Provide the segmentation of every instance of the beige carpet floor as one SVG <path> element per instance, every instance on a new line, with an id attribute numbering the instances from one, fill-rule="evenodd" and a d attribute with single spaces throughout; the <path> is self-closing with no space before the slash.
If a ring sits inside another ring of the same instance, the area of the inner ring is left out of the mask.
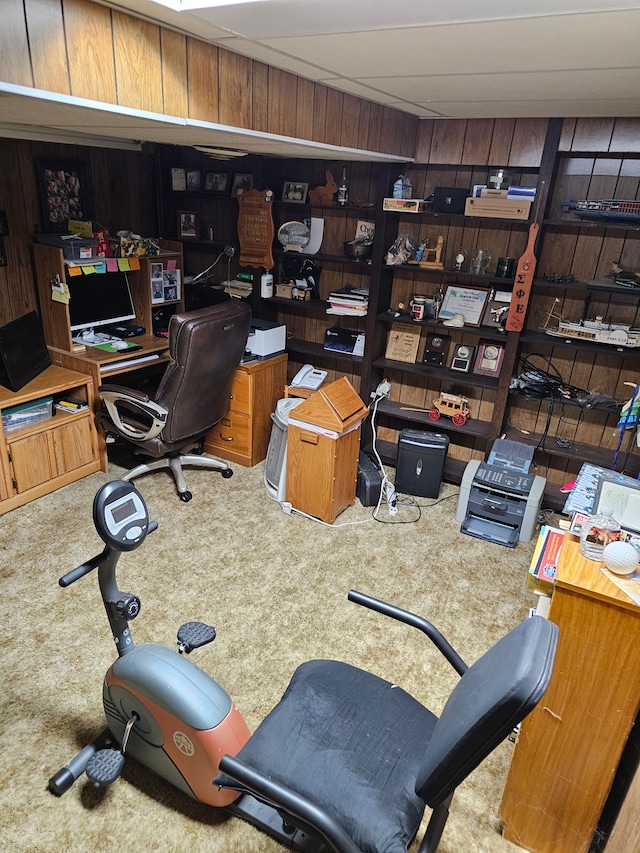
<path id="1" fill-rule="evenodd" d="M 443 484 L 440 503 L 421 498 L 420 520 L 416 508 L 402 506 L 396 518 L 382 512 L 380 524 L 357 500 L 329 529 L 304 518 L 284 514 L 263 487 L 263 464 L 247 470 L 236 465 L 229 481 L 210 471 L 190 470 L 187 478 L 194 497 L 188 505 L 177 500 L 170 476 L 160 472 L 135 481 L 159 527 L 138 550 L 120 558 L 120 587 L 141 597 L 143 610 L 132 626 L 136 642 L 152 641 L 174 646 L 177 627 L 190 619 L 215 624 L 219 638 L 190 656 L 231 694 L 252 730 L 278 700 L 297 664 L 313 657 L 337 657 L 395 681 L 437 712 L 458 678 L 421 633 L 347 602 L 348 589 L 356 588 L 425 616 L 441 628 L 465 660 L 470 663 L 526 615 L 534 597 L 526 588 L 526 574 L 534 545 L 520 543 L 514 551 L 462 535 L 455 520 L 457 488 Z M 60 799 L 47 792 L 47 779 L 104 727 L 100 683 L 115 654 L 94 573 L 66 590 L 56 584 L 60 575 L 102 550 L 91 520 L 92 498 L 101 484 L 123 472 L 113 463 L 109 475 L 95 474 L 0 518 L 2 622 L 2 671 L 0 753 L 0 849 L 20 853 L 148 851 L 210 853 L 275 853 L 283 848 L 246 823 L 191 800 L 131 761 L 120 780 L 108 790 L 98 791 L 81 779 Z M 498 808 L 513 745 L 506 741 L 457 790 L 440 849 L 444 853 L 467 851 L 506 853 L 518 849 L 501 838 Z"/>

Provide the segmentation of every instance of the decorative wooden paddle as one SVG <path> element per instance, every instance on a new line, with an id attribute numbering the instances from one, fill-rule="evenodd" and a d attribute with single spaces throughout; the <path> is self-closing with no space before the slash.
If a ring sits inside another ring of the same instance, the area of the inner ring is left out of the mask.
<path id="1" fill-rule="evenodd" d="M 538 220 L 545 182 L 542 180 L 538 193 L 538 198 L 534 220 L 530 226 L 527 246 L 519 259 L 515 276 L 512 298 L 505 326 L 506 331 L 520 332 L 523 328 L 537 262 L 534 250 L 539 230 L 539 224 Z"/>

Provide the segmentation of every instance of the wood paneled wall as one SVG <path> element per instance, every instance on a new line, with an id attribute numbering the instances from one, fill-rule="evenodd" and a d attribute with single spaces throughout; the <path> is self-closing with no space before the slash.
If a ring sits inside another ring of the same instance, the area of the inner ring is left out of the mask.
<path id="1" fill-rule="evenodd" d="M 137 18 L 85 0 L 15 0 L 3 8 L 3 27 L 0 31 L 0 79 L 25 86 L 156 112 L 308 139 L 329 144 L 363 148 L 409 157 L 413 157 L 419 119 L 406 113 L 369 102 Z"/>

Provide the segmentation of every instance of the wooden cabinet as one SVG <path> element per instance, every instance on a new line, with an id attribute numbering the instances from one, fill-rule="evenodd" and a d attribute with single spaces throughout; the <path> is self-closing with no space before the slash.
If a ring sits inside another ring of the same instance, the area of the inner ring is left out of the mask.
<path id="1" fill-rule="evenodd" d="M 205 435 L 204 452 L 251 468 L 266 457 L 271 431 L 271 414 L 275 409 L 277 400 L 284 396 L 284 389 L 286 384 L 287 356 L 284 354 L 238 366 L 232 387 L 230 408 L 226 416 Z"/>
<path id="2" fill-rule="evenodd" d="M 13 431 L 0 433 L 0 451 L 2 462 L 0 473 L 0 515 L 100 469 L 97 433 L 94 424 L 92 406 L 94 397 L 93 382 L 87 375 L 52 365 L 19 391 L 14 393 L 0 387 L 0 411 L 49 397 L 55 401 L 63 396 L 71 396 L 87 401 L 89 407 L 75 414 L 53 409 L 54 416 Z"/>
<path id="3" fill-rule="evenodd" d="M 549 614 L 561 631 L 552 680 L 541 702 L 523 722 L 510 767 L 500 810 L 505 838 L 535 853 L 587 853 L 640 703 L 640 608 L 600 572 L 601 564 L 581 557 L 579 543 L 567 534 L 563 544 Z"/>

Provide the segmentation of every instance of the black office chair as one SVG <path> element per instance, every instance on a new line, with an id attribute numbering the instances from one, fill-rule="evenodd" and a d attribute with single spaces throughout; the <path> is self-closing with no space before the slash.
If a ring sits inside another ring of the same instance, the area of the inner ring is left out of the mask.
<path id="1" fill-rule="evenodd" d="M 488 755 L 539 702 L 551 677 L 559 628 L 553 623 L 536 615 L 519 624 L 469 668 L 440 633 L 427 620 L 352 590 L 349 599 L 424 631 L 462 677 L 451 694 L 439 718 L 397 686 L 370 673 L 337 661 L 313 660 L 298 667 L 280 703 L 268 715 L 236 757 L 224 756 L 215 783 L 244 793 L 229 809 L 296 850 L 344 853 L 406 853 L 419 828 L 426 804 L 434 810 L 419 848 L 419 853 L 435 853 L 442 835 L 455 787 Z"/>
<path id="2" fill-rule="evenodd" d="M 169 350 L 170 360 L 152 400 L 145 392 L 117 385 L 105 384 L 98 389 L 105 407 L 97 416 L 98 425 L 106 432 L 120 436 L 134 445 L 139 453 L 154 458 L 132 469 L 120 479 L 131 480 L 143 474 L 162 468 L 169 468 L 173 474 L 180 499 L 187 502 L 192 496 L 186 485 L 182 467 L 187 464 L 220 470 L 223 476 L 230 477 L 233 473 L 228 463 L 187 451 L 195 449 L 201 451 L 204 434 L 226 414 L 229 408 L 233 378 L 244 351 L 249 331 L 251 311 L 247 304 L 234 299 L 192 312 L 173 315 L 169 324 Z"/>

